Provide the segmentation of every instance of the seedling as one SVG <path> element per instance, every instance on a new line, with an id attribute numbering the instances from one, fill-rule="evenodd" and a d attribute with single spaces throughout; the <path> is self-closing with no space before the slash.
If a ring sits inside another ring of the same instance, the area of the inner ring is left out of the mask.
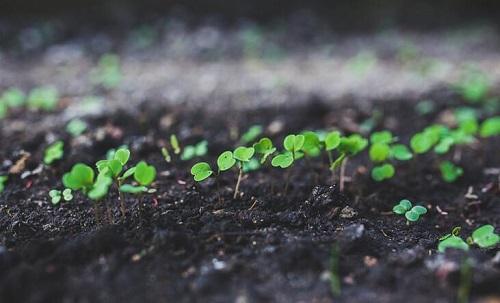
<path id="1" fill-rule="evenodd" d="M 402 144 L 396 144 L 391 146 L 391 155 L 396 159 L 401 161 L 405 161 L 409 160 L 413 158 L 413 154 L 411 152 L 408 148 L 408 147 Z"/>
<path id="2" fill-rule="evenodd" d="M 68 188 L 62 191 L 58 190 L 53 190 L 49 191 L 49 195 L 51 199 L 52 204 L 56 205 L 62 200 L 66 201 L 70 201 L 73 199 L 72 190 Z"/>
<path id="3" fill-rule="evenodd" d="M 5 187 L 5 183 L 7 182 L 8 178 L 7 176 L 0 176 L 0 193 L 4 191 Z"/>
<path id="4" fill-rule="evenodd" d="M 304 137 L 304 145 L 303 143 L 302 149 L 305 154 L 310 157 L 315 157 L 320 155 L 321 153 L 322 145 L 318 135 L 314 132 L 311 131 L 307 131 L 302 133 Z"/>
<path id="5" fill-rule="evenodd" d="M 331 164 L 330 169 L 334 170 L 340 167 L 340 177 L 339 188 L 342 192 L 344 188 L 345 169 L 348 157 L 354 156 L 360 152 L 365 149 L 368 144 L 368 140 L 362 137 L 358 134 L 353 134 L 347 137 L 342 137 L 339 144 L 338 149 L 340 153 L 339 157 Z"/>
<path id="6" fill-rule="evenodd" d="M 138 185 L 125 184 L 118 187 L 121 192 L 131 193 L 135 194 L 147 192 L 151 193 L 155 191 L 154 189 L 149 189 L 148 186 L 155 180 L 156 176 L 156 170 L 154 166 L 148 164 L 144 161 L 140 161 L 135 167 L 130 169 L 126 172 L 122 178 L 127 178 L 132 172 L 135 181 Z"/>
<path id="7" fill-rule="evenodd" d="M 172 156 L 171 158 L 170 152 L 169 152 L 167 147 L 162 147 L 161 150 L 161 152 L 166 162 L 169 163 L 172 161 Z"/>
<path id="8" fill-rule="evenodd" d="M 452 162 L 448 161 L 444 161 L 439 166 L 443 180 L 447 182 L 451 183 L 455 181 L 461 176 L 463 175 L 463 169 L 460 167 L 453 164 Z"/>
<path id="9" fill-rule="evenodd" d="M 184 147 L 181 157 L 181 161 L 182 160 L 186 161 L 194 158 L 195 157 L 201 157 L 207 154 L 208 150 L 208 143 L 206 140 L 202 140 L 204 141 L 201 141 L 195 145 L 189 145 Z"/>
<path id="10" fill-rule="evenodd" d="M 44 160 L 43 160 L 46 165 L 50 165 L 51 164 L 55 161 L 61 159 L 63 156 L 64 152 L 63 147 L 64 149 L 64 143 L 61 141 L 57 141 L 46 148 L 44 155 Z"/>
<path id="11" fill-rule="evenodd" d="M 25 94 L 20 90 L 16 88 L 10 88 L 5 91 L 4 92 L 0 98 L 0 103 L 4 103 L 7 107 L 14 108 L 23 106 L 25 104 L 26 98 Z"/>
<path id="12" fill-rule="evenodd" d="M 426 213 L 427 213 L 427 209 L 425 207 L 418 205 L 414 206 L 413 207 L 411 202 L 407 199 L 402 199 L 398 204 L 393 207 L 393 212 L 396 214 L 400 215 L 404 215 L 407 220 L 407 224 L 409 224 L 409 222 L 414 222 L 418 221 L 419 218 Z"/>
<path id="13" fill-rule="evenodd" d="M 73 119 L 68 123 L 66 127 L 66 131 L 74 137 L 77 137 L 81 135 L 87 128 L 87 123 L 86 123 L 80 119 Z"/>
<path id="14" fill-rule="evenodd" d="M 438 251 L 442 253 L 444 253 L 447 248 L 451 248 L 464 250 L 465 251 L 469 250 L 469 246 L 459 235 L 461 228 L 459 227 L 455 227 L 450 234 L 448 234 L 444 236 L 439 239 Z"/>
<path id="15" fill-rule="evenodd" d="M 233 153 L 233 156 L 236 161 L 239 169 L 239 172 L 237 181 L 234 194 L 232 199 L 236 199 L 237 195 L 238 195 L 239 189 L 240 184 L 243 173 L 243 164 L 249 162 L 253 156 L 256 150 L 252 147 L 242 147 L 242 146 L 236 148 Z"/>
<path id="16" fill-rule="evenodd" d="M 177 138 L 175 134 L 172 134 L 170 137 L 170 144 L 173 150 L 176 155 L 180 154 L 181 150 L 178 139 Z"/>
<path id="17" fill-rule="evenodd" d="M 382 165 L 374 167 L 371 172 L 371 175 L 374 180 L 380 182 L 384 180 L 389 179 L 393 177 L 395 173 L 395 169 L 393 165 L 388 163 Z"/>
<path id="18" fill-rule="evenodd" d="M 273 154 L 276 150 L 276 149 L 273 145 L 272 141 L 268 138 L 263 138 L 253 145 L 253 146 L 256 153 L 261 155 L 260 162 L 262 164 L 264 164 L 268 157 Z"/>
<path id="19" fill-rule="evenodd" d="M 260 125 L 253 125 L 243 134 L 240 140 L 240 141 L 242 144 L 246 144 L 250 143 L 254 141 L 261 135 L 263 131 L 263 127 Z"/>
<path id="20" fill-rule="evenodd" d="M 460 82 L 457 86 L 458 91 L 462 94 L 463 98 L 468 101 L 474 103 L 478 102 L 484 99 L 488 92 L 490 88 L 490 81 L 484 73 L 479 70 L 473 68 L 469 68 L 465 72 Z"/>
<path id="21" fill-rule="evenodd" d="M 499 136 L 500 134 L 500 116 L 496 116 L 485 120 L 481 125 L 480 130 L 479 132 L 481 137 L 486 138 L 484 137 Z"/>
<path id="22" fill-rule="evenodd" d="M 279 154 L 272 159 L 271 163 L 273 167 L 277 167 L 285 169 L 291 166 L 297 159 L 302 157 L 304 155 L 301 151 L 304 145 L 305 141 L 305 135 L 294 135 L 292 134 L 285 137 L 283 144 L 285 151 Z M 284 193 L 286 194 L 288 187 L 289 180 L 290 176 L 290 173 L 287 173 L 286 181 L 285 186 Z"/>
<path id="23" fill-rule="evenodd" d="M 495 233 L 495 228 L 491 225 L 484 225 L 473 231 L 472 235 L 468 240 L 469 244 L 475 244 L 482 248 L 488 248 L 496 246 L 500 241 L 500 235 Z"/>
<path id="24" fill-rule="evenodd" d="M 52 111 L 57 107 L 59 99 L 58 93 L 56 89 L 52 87 L 40 87 L 32 89 L 28 97 L 27 103 L 29 108 L 33 110 L 37 110 Z"/>
<path id="25" fill-rule="evenodd" d="M 95 175 L 93 170 L 90 166 L 80 163 L 74 165 L 70 172 L 64 174 L 62 181 L 63 181 L 64 186 L 73 190 L 82 190 L 85 194 L 91 189 L 94 184 Z"/>

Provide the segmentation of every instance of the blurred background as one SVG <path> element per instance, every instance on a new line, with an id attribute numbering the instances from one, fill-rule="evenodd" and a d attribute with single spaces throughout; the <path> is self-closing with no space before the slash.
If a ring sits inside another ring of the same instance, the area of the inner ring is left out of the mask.
<path id="1" fill-rule="evenodd" d="M 408 0 L 365 1 L 287 0 L 226 1 L 222 0 L 145 0 L 141 1 L 125 0 L 104 1 L 96 0 L 2 0 L 0 4 L 0 93 L 13 87 L 27 94 L 37 88 L 54 90 L 69 103 L 94 102 L 94 107 L 86 106 L 87 111 L 120 108 L 131 108 L 145 102 L 154 102 L 217 109 L 230 107 L 242 109 L 270 106 L 288 106 L 318 99 L 327 103 L 358 102 L 362 104 L 373 100 L 396 99 L 418 99 L 434 91 L 471 82 L 476 90 L 494 89 L 500 78 L 499 28 L 500 24 L 500 2 L 493 0 L 412 1 Z M 83 109 L 69 106 L 67 115 Z"/>

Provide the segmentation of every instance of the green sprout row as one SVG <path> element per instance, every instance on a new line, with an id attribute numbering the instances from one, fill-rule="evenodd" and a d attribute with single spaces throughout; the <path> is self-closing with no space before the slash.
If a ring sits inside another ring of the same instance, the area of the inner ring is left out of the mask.
<path id="1" fill-rule="evenodd" d="M 8 113 L 11 110 L 23 107 L 26 107 L 32 110 L 52 111 L 56 109 L 59 101 L 59 96 L 58 92 L 55 88 L 48 86 L 34 87 L 27 95 L 21 90 L 17 88 L 10 88 L 4 91 L 0 96 L 0 119 L 4 118 Z"/>

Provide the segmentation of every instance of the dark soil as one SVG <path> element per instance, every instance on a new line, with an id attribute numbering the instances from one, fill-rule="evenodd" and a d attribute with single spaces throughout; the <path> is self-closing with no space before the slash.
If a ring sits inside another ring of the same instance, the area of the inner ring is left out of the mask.
<path id="1" fill-rule="evenodd" d="M 434 114 L 419 116 L 414 110 L 414 104 L 405 100 L 374 102 L 371 108 L 329 107 L 318 101 L 301 108 L 265 109 L 253 112 L 210 113 L 200 110 L 148 107 L 133 113 L 124 112 L 87 119 L 91 128 L 81 137 L 72 140 L 60 125 L 45 129 L 40 126 L 40 114 L 21 111 L 0 122 L 2 175 L 26 152 L 31 153 L 24 171 L 32 171 L 31 175 L 11 175 L 5 190 L 0 196 L 0 302 L 399 302 L 455 302 L 460 282 L 460 267 L 466 255 L 473 260 L 472 299 L 500 298 L 500 260 L 498 250 L 448 251 L 446 255 L 436 253 L 438 238 L 460 225 L 464 236 L 486 222 L 500 227 L 500 191 L 497 174 L 487 174 L 486 168 L 500 168 L 500 139 L 488 139 L 463 149 L 460 164 L 466 172 L 457 183 L 449 184 L 442 181 L 437 168 L 437 158 L 431 153 L 397 166 L 397 177 L 383 183 L 375 183 L 369 176 L 370 163 L 365 155 L 351 159 L 346 172 L 352 179 L 342 194 L 332 180 L 324 158 L 302 161 L 290 170 L 290 183 L 287 194 L 283 194 L 287 172 L 267 167 L 245 175 L 239 199 L 232 199 L 237 173 L 226 173 L 220 179 L 220 192 L 213 180 L 194 185 L 189 172 L 193 161 L 183 162 L 176 158 L 169 165 L 163 159 L 159 149 L 174 132 L 183 144 L 195 143 L 204 138 L 209 140 L 209 155 L 205 158 L 213 164 L 217 154 L 236 145 L 235 132 L 241 133 L 256 122 L 267 127 L 266 134 L 279 142 L 285 134 L 306 129 L 337 127 L 348 133 L 356 130 L 375 108 L 385 113 L 375 129 L 390 129 L 406 144 L 411 134 L 440 119 L 447 107 L 462 104 L 442 100 L 458 100 L 447 92 L 437 92 L 432 96 L 440 109 Z M 121 220 L 116 190 L 112 190 L 108 198 L 97 206 L 78 192 L 73 200 L 54 207 L 48 199 L 48 190 L 62 187 L 61 176 L 77 162 L 94 163 L 105 156 L 107 150 L 126 143 L 132 150 L 132 163 L 143 159 L 155 165 L 159 174 L 154 186 L 158 192 L 140 197 L 127 196 L 127 217 Z M 391 214 L 392 206 L 403 197 L 427 206 L 431 210 L 417 223 L 407 225 L 404 219 Z M 65 157 L 53 166 L 37 171 L 48 141 L 54 136 L 65 140 Z M 330 288 L 331 265 L 335 260 L 334 247 L 339 249 L 338 259 L 342 293 L 335 299 Z M 114 222 L 96 221 L 94 208 L 103 209 L 105 204 L 113 212 Z M 478 197 L 471 200 L 465 196 L 468 191 Z"/>

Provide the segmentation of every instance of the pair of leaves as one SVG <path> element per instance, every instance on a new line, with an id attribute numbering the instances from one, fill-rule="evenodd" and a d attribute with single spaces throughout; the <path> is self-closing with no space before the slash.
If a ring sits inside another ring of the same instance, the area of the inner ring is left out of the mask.
<path id="1" fill-rule="evenodd" d="M 253 145 L 255 152 L 261 155 L 260 163 L 262 164 L 266 161 L 269 156 L 273 154 L 276 150 L 276 147 L 274 147 L 272 141 L 268 138 L 263 138 Z"/>
<path id="2" fill-rule="evenodd" d="M 130 151 L 126 148 L 119 148 L 114 154 L 112 159 L 101 160 L 96 163 L 99 173 L 109 174 L 112 178 L 116 178 L 120 177 L 123 167 L 127 164 L 130 157 Z M 130 176 L 132 173 L 129 169 L 124 175 Z M 123 176 L 122 178 L 127 178 Z"/>
<path id="3" fill-rule="evenodd" d="M 393 212 L 399 215 L 403 215 L 404 214 L 407 220 L 413 222 L 417 221 L 420 217 L 426 213 L 427 213 L 427 209 L 424 207 L 419 205 L 415 206 L 412 207 L 412 202 L 407 199 L 402 199 L 398 204 L 393 207 Z"/>
<path id="4" fill-rule="evenodd" d="M 393 165 L 388 163 L 382 165 L 374 167 L 371 172 L 371 175 L 374 180 L 380 182 L 384 180 L 389 179 L 393 177 L 395 173 L 395 169 Z"/>
<path id="5" fill-rule="evenodd" d="M 63 179 L 62 179 L 64 186 L 73 190 L 82 190 L 86 192 L 91 189 L 94 183 L 95 174 L 93 169 L 89 166 L 85 164 L 81 163 L 77 163 L 72 167 L 71 171 L 63 175 Z"/>
<path id="6" fill-rule="evenodd" d="M 460 167 L 453 164 L 452 162 L 448 161 L 444 161 L 439 166 L 442 177 L 444 181 L 451 183 L 455 181 L 461 176 L 463 175 L 463 169 Z"/>
<path id="7" fill-rule="evenodd" d="M 340 152 L 347 155 L 348 156 L 353 156 L 365 149 L 368 144 L 368 140 L 357 134 L 353 134 L 349 136 L 341 138 L 338 148 Z"/>
<path id="8" fill-rule="evenodd" d="M 134 179 L 139 185 L 125 184 L 120 186 L 119 190 L 122 192 L 136 194 L 147 192 L 154 192 L 154 190 L 148 188 L 149 185 L 155 180 L 156 176 L 156 170 L 154 166 L 148 164 L 144 161 L 140 161 L 136 166 L 129 169 L 124 174 L 120 179 L 124 180 L 133 175 Z"/>
<path id="9" fill-rule="evenodd" d="M 217 164 L 220 171 L 224 171 L 228 170 L 233 167 L 236 163 L 236 161 L 245 162 L 249 162 L 255 153 L 255 149 L 252 147 L 237 147 L 234 152 L 226 151 L 220 154 L 217 160 Z"/>
<path id="10" fill-rule="evenodd" d="M 45 150 L 44 157 L 44 163 L 48 165 L 52 164 L 53 162 L 62 158 L 64 153 L 64 143 L 61 141 L 57 141 L 52 144 Z"/>
<path id="11" fill-rule="evenodd" d="M 208 142 L 205 140 L 201 141 L 195 145 L 191 145 L 185 146 L 185 147 L 181 155 L 181 160 L 186 161 L 191 159 L 195 157 L 201 157 L 207 154 L 208 150 Z"/>
<path id="12" fill-rule="evenodd" d="M 469 248 L 469 244 L 475 244 L 482 248 L 490 248 L 496 246 L 500 241 L 500 236 L 496 234 L 493 226 L 488 224 L 480 227 L 473 231 L 472 236 L 467 239 L 467 242 L 462 239 L 459 235 L 460 227 L 454 228 L 451 234 L 447 234 L 439 239 L 438 250 L 440 252 L 445 252 L 446 249 L 449 248 L 459 249 L 467 251 Z"/>
<path id="13" fill-rule="evenodd" d="M 87 128 L 87 123 L 80 119 L 73 119 L 68 123 L 66 127 L 66 131 L 74 137 L 77 137 L 81 135 Z"/>
<path id="14" fill-rule="evenodd" d="M 56 205 L 57 204 L 63 199 L 65 201 L 70 201 L 74 198 L 73 197 L 71 189 L 67 188 L 61 192 L 60 190 L 53 190 L 49 191 L 49 195 L 51 199 L 52 204 Z"/>
<path id="15" fill-rule="evenodd" d="M 283 143 L 285 151 L 277 155 L 272 159 L 271 163 L 273 167 L 286 168 L 290 167 L 297 158 L 303 156 L 303 153 L 300 153 L 304 145 L 305 141 L 305 135 L 296 135 L 292 134 L 285 137 Z"/>

